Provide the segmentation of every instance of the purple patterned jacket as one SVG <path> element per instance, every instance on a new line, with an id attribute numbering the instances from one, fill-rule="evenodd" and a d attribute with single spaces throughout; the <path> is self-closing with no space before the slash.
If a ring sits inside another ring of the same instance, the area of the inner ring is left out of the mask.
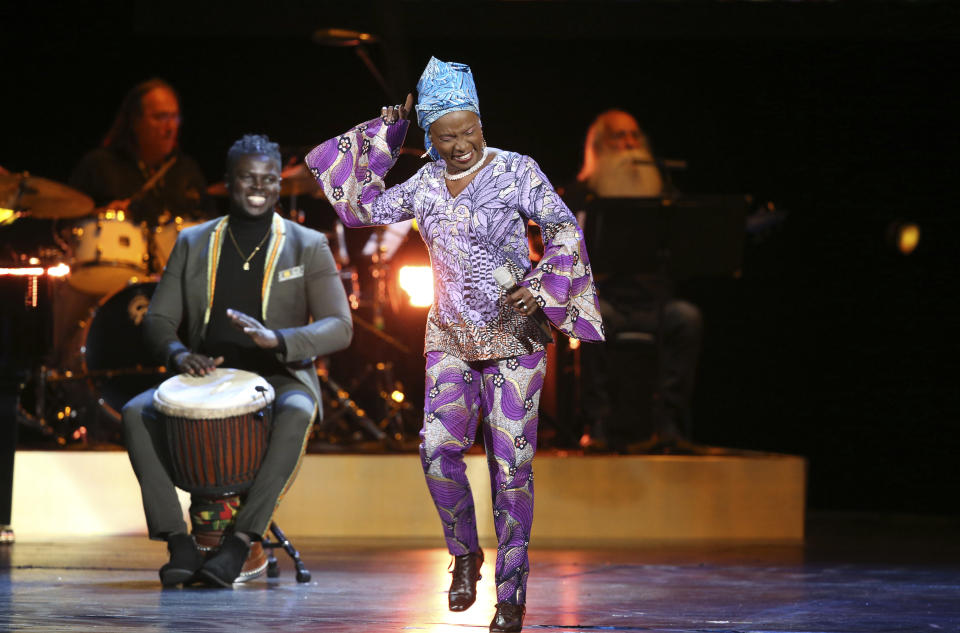
<path id="1" fill-rule="evenodd" d="M 378 118 L 357 126 L 311 150 L 305 161 L 345 226 L 352 227 L 388 224 L 414 218 L 431 256 L 436 298 L 427 318 L 425 351 L 441 351 L 469 361 L 505 358 L 541 351 L 549 340 L 531 319 L 517 313 L 505 303 L 505 295 L 492 276 L 493 269 L 506 265 L 520 285 L 527 286 L 552 324 L 569 336 L 588 341 L 603 341 L 603 328 L 585 244 L 577 222 L 532 158 L 513 152 L 494 150 L 496 157 L 480 171 L 460 194 L 452 198 L 445 184 L 443 160 L 428 163 L 407 181 L 384 191 L 384 177 L 398 156 L 409 122 L 404 120 L 389 126 Z M 545 253 L 539 265 L 532 269 L 526 232 L 528 219 L 541 226 Z"/>

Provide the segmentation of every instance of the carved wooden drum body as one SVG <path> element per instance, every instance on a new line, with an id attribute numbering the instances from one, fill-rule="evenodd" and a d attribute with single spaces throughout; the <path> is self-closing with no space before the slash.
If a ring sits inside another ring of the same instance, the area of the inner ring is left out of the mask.
<path id="1" fill-rule="evenodd" d="M 154 394 L 153 406 L 165 419 L 175 484 L 186 491 L 203 496 L 217 496 L 241 493 L 249 489 L 263 460 L 269 438 L 274 390 L 266 380 L 253 373 L 235 369 L 218 369 L 206 376 L 195 377 L 184 374 L 173 377 L 163 382 Z"/>

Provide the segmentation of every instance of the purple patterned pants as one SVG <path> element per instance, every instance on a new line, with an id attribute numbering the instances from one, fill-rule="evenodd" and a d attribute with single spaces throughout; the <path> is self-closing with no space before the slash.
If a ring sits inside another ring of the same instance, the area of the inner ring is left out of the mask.
<path id="1" fill-rule="evenodd" d="M 429 489 L 441 519 L 449 551 L 453 555 L 462 555 L 479 549 L 473 497 L 466 475 L 463 454 L 473 445 L 480 412 L 484 421 L 483 431 L 492 490 L 494 520 L 498 543 L 495 572 L 498 602 L 524 604 L 529 566 L 527 551 L 533 516 L 533 482 L 532 461 L 536 447 L 539 397 L 545 374 L 546 354 L 542 352 L 500 360 L 466 362 L 448 354 L 434 351 L 426 354 L 425 418 L 421 434 L 421 459 Z"/>

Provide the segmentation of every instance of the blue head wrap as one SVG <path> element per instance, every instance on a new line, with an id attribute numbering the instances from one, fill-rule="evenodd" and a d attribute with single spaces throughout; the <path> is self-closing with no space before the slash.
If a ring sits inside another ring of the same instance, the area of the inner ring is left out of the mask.
<path id="1" fill-rule="evenodd" d="M 432 123 L 447 113 L 455 111 L 470 111 L 479 115 L 479 103 L 476 88 L 469 66 L 454 62 L 443 62 L 432 56 L 417 84 L 418 100 L 416 107 L 419 125 L 425 132 L 425 150 L 435 161 L 440 157 L 429 138 L 429 130 Z"/>

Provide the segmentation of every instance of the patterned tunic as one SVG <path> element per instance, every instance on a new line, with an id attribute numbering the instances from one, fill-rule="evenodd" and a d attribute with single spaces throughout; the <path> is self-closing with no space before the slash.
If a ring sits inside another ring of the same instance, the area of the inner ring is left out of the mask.
<path id="1" fill-rule="evenodd" d="M 425 351 L 442 351 L 467 361 L 506 358 L 541 351 L 550 340 L 531 318 L 518 314 L 505 302 L 505 295 L 491 275 L 496 268 L 506 266 L 520 285 L 528 287 L 552 324 L 569 336 L 588 341 L 603 341 L 603 327 L 583 236 L 573 216 L 532 158 L 514 152 L 495 150 L 495 158 L 478 172 L 458 197 L 451 196 L 444 180 L 444 161 L 430 162 L 405 182 L 384 191 L 384 177 L 395 161 L 409 124 L 407 120 L 388 125 L 378 118 L 362 124 L 312 149 L 305 161 L 344 224 L 350 227 L 388 224 L 414 218 L 431 256 L 436 298 L 427 318 Z M 537 268 L 531 266 L 526 230 L 528 219 L 541 226 L 545 255 Z"/>

